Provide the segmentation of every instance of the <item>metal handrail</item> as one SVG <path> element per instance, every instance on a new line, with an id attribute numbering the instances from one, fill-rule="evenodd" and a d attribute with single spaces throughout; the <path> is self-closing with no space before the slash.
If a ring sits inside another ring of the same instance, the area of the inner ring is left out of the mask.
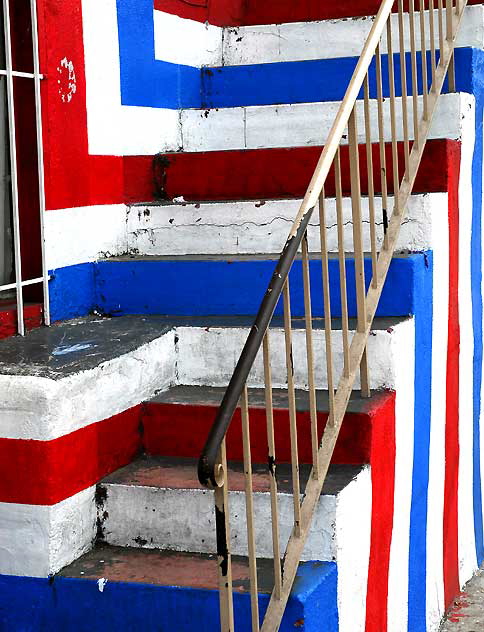
<path id="1" fill-rule="evenodd" d="M 282 294 L 284 285 L 303 238 L 304 234 L 324 185 L 370 65 L 396 0 L 384 0 L 374 22 L 327 140 L 275 270 L 263 299 L 254 323 L 221 403 L 216 417 L 199 460 L 198 474 L 200 482 L 205 486 L 217 486 L 216 462 L 218 453 L 240 399 L 244 385 L 257 355 L 262 345 L 265 333 L 270 323 L 277 304 Z"/>
<path id="2" fill-rule="evenodd" d="M 252 632 L 276 632 L 281 622 L 355 381 L 359 371 L 362 397 L 370 396 L 370 386 L 367 344 L 373 322 L 426 143 L 435 109 L 447 75 L 450 90 L 455 91 L 454 46 L 467 0 L 446 0 L 428 1 L 428 28 L 424 0 L 419 0 L 419 9 L 415 11 L 415 0 L 409 0 L 409 16 L 412 104 L 408 96 L 403 0 L 383 0 L 364 47 L 322 153 L 221 404 L 200 458 L 198 470 L 200 483 L 215 490 L 215 510 L 219 572 L 221 632 L 234 632 L 232 592 L 230 523 L 228 508 L 228 483 L 225 439 L 236 409 L 241 406 Z M 250 435 L 248 377 L 262 346 L 263 354 L 274 566 L 274 587 L 261 629 L 259 622 Z M 283 301 L 294 514 L 293 526 L 281 564 L 277 490 L 269 331 L 274 312 L 281 297 Z M 304 318 L 311 432 L 312 470 L 301 501 L 299 474 L 298 440 L 289 280 L 289 272 L 301 247 L 304 285 Z M 318 433 L 312 308 L 309 271 L 308 224 L 317 205 L 319 210 L 327 381 L 329 405 L 329 415 L 321 440 Z M 335 184 L 342 327 L 343 367 L 335 390 L 327 238 L 325 184 L 333 167 Z M 350 343 L 348 314 L 343 213 L 341 146 L 347 129 L 357 314 L 357 326 Z M 356 105 L 362 91 L 368 185 L 369 232 L 372 276 L 368 289 L 365 283 L 360 162 Z M 381 248 L 377 254 L 375 210 L 375 177 L 370 110 L 369 70 L 374 59 L 376 73 L 379 163 L 384 233 Z M 392 9 L 397 3 L 397 16 L 400 69 L 404 168 L 400 170 L 398 145 L 392 23 Z M 391 139 L 391 157 L 387 158 L 385 145 L 382 58 L 381 47 L 384 35 L 387 43 L 389 92 L 388 102 Z M 421 102 L 418 95 L 417 30 L 420 38 L 420 67 L 423 80 Z M 394 192 L 393 212 L 388 217 L 388 194 L 390 187 Z M 392 179 L 388 177 L 387 159 L 392 166 Z M 413 109 L 413 126 L 407 119 Z M 436 39 L 440 53 L 437 61 Z"/>

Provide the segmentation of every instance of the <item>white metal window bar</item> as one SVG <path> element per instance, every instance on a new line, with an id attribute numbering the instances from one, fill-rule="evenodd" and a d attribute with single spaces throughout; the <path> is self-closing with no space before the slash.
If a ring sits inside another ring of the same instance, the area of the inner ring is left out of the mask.
<path id="1" fill-rule="evenodd" d="M 49 277 L 46 265 L 44 230 L 45 196 L 44 183 L 44 169 L 42 135 L 42 112 L 40 82 L 43 76 L 40 72 L 40 66 L 37 9 L 36 0 L 30 0 L 33 56 L 33 73 L 13 70 L 11 20 L 9 0 L 3 0 L 3 22 L 5 46 L 5 69 L 0 69 L 0 76 L 6 76 L 7 92 L 7 105 L 9 136 L 12 207 L 13 241 L 13 252 L 15 267 L 15 282 L 0 286 L 0 292 L 16 289 L 16 299 L 18 331 L 19 335 L 25 335 L 23 287 L 39 284 L 43 284 L 43 316 L 45 325 L 50 325 L 49 294 L 48 282 Z M 42 276 L 36 278 L 23 280 L 22 273 L 21 233 L 19 207 L 19 187 L 16 142 L 15 102 L 14 98 L 14 77 L 33 79 L 35 88 L 35 107 L 38 169 L 41 250 L 42 256 Z"/>

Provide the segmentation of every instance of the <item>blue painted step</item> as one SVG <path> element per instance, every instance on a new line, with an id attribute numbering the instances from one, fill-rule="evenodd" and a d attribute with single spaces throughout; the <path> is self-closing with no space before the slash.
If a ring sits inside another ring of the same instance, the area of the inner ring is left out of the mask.
<path id="1" fill-rule="evenodd" d="M 141 258 L 111 259 L 98 262 L 95 272 L 95 278 L 98 306 L 102 312 L 115 315 L 133 314 L 208 315 L 254 315 L 258 309 L 277 262 L 274 257 L 201 257 L 187 256 L 164 258 L 153 257 Z M 396 257 L 392 262 L 385 289 L 377 311 L 377 316 L 405 316 L 414 313 L 414 288 L 417 276 L 425 274 L 429 260 L 423 253 Z M 296 261 L 290 274 L 291 302 L 292 313 L 295 317 L 304 315 L 304 303 L 301 261 Z M 313 309 L 314 316 L 323 316 L 323 303 L 321 263 L 312 259 L 310 263 Z M 339 271 L 337 258 L 330 259 L 330 277 L 333 317 L 341 316 Z M 356 304 L 354 262 L 353 258 L 348 258 L 346 267 L 349 311 L 351 316 L 356 316 Z M 367 285 L 371 275 L 371 259 L 365 259 Z M 282 314 L 282 300 L 275 311 L 276 315 Z"/>
<path id="2" fill-rule="evenodd" d="M 219 604 L 216 573 L 217 563 L 213 556 L 122 548 L 102 545 L 95 548 L 51 579 L 0 576 L 0 629 L 12 632 L 34 632 L 56 630 L 83 632 L 132 632 L 140 630 L 163 632 L 213 632 L 219 629 Z M 307 562 L 300 565 L 280 631 L 316 632 L 323 629 L 327 632 L 338 632 L 337 595 L 337 568 L 333 562 Z M 235 630 L 239 632 L 250 630 L 250 600 L 248 584 L 248 564 L 246 558 L 233 558 L 234 585 L 236 589 L 234 596 Z M 259 606 L 262 614 L 266 609 L 272 584 L 272 560 L 259 560 Z"/>

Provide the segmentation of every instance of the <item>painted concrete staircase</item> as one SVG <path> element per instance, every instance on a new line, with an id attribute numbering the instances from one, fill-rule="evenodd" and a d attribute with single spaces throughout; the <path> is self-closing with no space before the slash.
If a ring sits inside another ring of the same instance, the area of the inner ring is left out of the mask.
<path id="1" fill-rule="evenodd" d="M 325 130 L 312 137 L 316 119 L 329 121 L 337 105 L 323 94 L 319 102 L 294 108 L 276 106 L 238 107 L 236 112 L 190 110 L 183 112 L 185 152 L 168 154 L 162 178 L 164 195 L 189 199 L 128 206 L 120 221 L 125 230 L 120 247 L 93 263 L 97 316 L 67 322 L 31 333 L 25 340 L 0 341 L 0 384 L 3 394 L 0 468 L 1 512 L 9 528 L 0 531 L 1 577 L 0 623 L 8 630 L 28 629 L 29 621 L 40 620 L 46 629 L 102 630 L 175 629 L 185 632 L 217 630 L 218 607 L 212 497 L 195 479 L 195 463 L 224 388 L 230 376 L 313 166 Z M 408 568 L 408 527 L 401 518 L 409 499 L 405 487 L 412 475 L 415 346 L 424 339 L 422 303 L 429 300 L 429 276 L 433 270 L 435 286 L 444 284 L 447 261 L 442 238 L 452 203 L 456 145 L 465 145 L 469 112 L 474 113 L 474 102 L 468 94 L 446 95 L 423 160 L 422 167 L 368 347 L 373 395 L 365 402 L 354 392 L 282 629 L 318 630 L 323 616 L 325 632 L 358 632 L 366 627 L 374 632 L 386 630 L 386 603 L 380 599 L 388 579 L 389 551 L 392 543 L 395 568 Z M 257 441 L 257 513 L 261 611 L 267 603 L 271 582 L 264 410 L 261 402 L 262 365 L 260 358 L 250 379 L 252 431 Z M 232 484 L 231 505 L 240 527 L 234 533 L 237 631 L 249 630 L 249 601 L 244 536 L 244 509 L 240 481 L 240 427 L 236 418 L 228 442 Z M 303 302 L 300 269 L 296 261 L 290 282 L 294 293 L 294 339 L 302 476 L 310 459 L 308 436 L 307 376 L 297 351 L 305 344 L 297 319 Z M 277 446 L 283 542 L 287 537 L 292 514 L 287 473 L 288 446 L 282 433 Z M 272 325 L 274 385 L 282 388 L 287 381 L 279 310 Z M 327 388 L 321 319 L 315 325 L 315 346 L 320 362 L 317 377 L 320 389 Z M 31 577 L 33 598 L 29 610 L 19 604 L 23 576 Z M 65 293 L 62 269 L 54 273 L 52 292 L 54 302 Z M 321 432 L 327 419 L 327 394 L 321 389 L 317 403 Z M 278 398 L 275 419 L 280 428 L 287 424 L 287 402 Z M 436 630 L 443 612 L 436 606 L 427 629 Z M 315 289 L 320 284 L 318 262 L 310 262 Z M 399 451 L 399 485 L 394 487 L 395 451 Z M 331 260 L 331 284 L 338 288 L 336 261 Z M 248 145 L 249 134 L 258 135 L 263 127 L 263 140 Z M 337 363 L 341 367 L 341 339 L 336 333 Z M 279 167 L 290 163 L 295 165 L 290 178 Z M 288 132 L 290 119 L 296 122 L 297 138 Z M 208 177 L 199 165 L 208 164 L 216 176 Z M 315 291 L 315 316 L 323 313 Z M 243 163 L 244 178 L 231 177 Z M 329 217 L 334 219 L 334 199 L 329 199 Z M 330 248 L 335 251 L 335 231 L 329 234 Z M 349 235 L 349 199 L 344 200 Z M 351 277 L 352 253 L 347 253 L 347 266 Z M 402 609 L 405 595 L 397 594 L 396 601 Z M 354 297 L 350 296 L 350 309 L 355 313 Z M 470 209 L 461 209 L 464 223 Z"/>

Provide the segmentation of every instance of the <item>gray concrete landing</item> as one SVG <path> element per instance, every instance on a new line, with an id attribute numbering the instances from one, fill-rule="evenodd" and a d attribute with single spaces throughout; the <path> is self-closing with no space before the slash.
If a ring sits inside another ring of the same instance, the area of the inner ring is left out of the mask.
<path id="1" fill-rule="evenodd" d="M 456 598 L 444 624 L 442 625 L 441 632 L 484 632 L 484 566 L 465 586 L 460 596 Z"/>

